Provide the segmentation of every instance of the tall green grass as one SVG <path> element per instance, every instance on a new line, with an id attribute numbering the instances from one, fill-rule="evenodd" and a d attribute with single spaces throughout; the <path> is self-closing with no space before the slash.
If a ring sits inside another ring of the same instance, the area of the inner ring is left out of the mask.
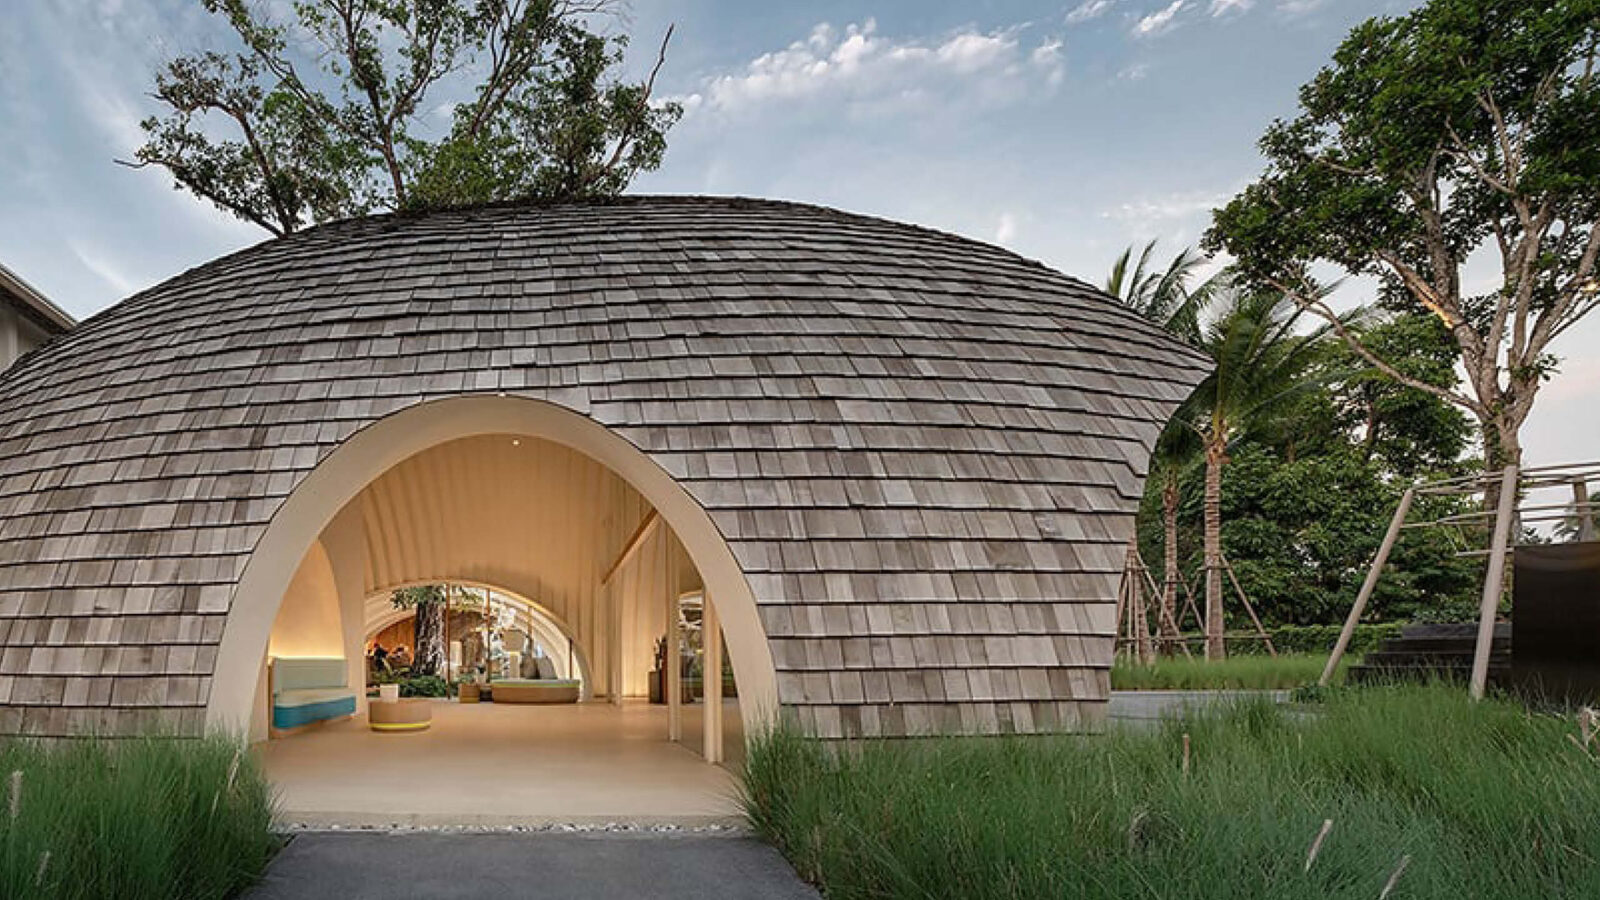
<path id="1" fill-rule="evenodd" d="M 1076 738 L 930 739 L 829 748 L 780 731 L 755 743 L 743 772 L 749 821 L 832 900 L 856 898 L 1376 898 L 1405 861 L 1390 898 L 1600 898 L 1600 763 L 1571 739 L 1572 723 L 1503 702 L 1471 703 L 1458 688 L 1397 687 L 1335 693 L 1314 715 L 1253 701 L 1149 731 Z M 1325 819 L 1334 824 L 1309 869 L 1308 852 Z M 1187 774 L 1182 747 L 1186 732 L 1192 749 Z"/>
<path id="2" fill-rule="evenodd" d="M 1328 657 L 1324 654 L 1280 654 L 1276 656 L 1231 656 L 1221 661 L 1208 661 L 1199 657 L 1190 658 L 1178 657 L 1159 659 L 1150 665 L 1141 665 L 1119 658 L 1113 666 L 1111 680 L 1113 690 L 1191 690 L 1236 689 L 1279 690 L 1292 689 L 1316 681 L 1320 676 Z M 1341 675 L 1346 664 L 1341 662 Z"/>
<path id="3" fill-rule="evenodd" d="M 280 842 L 270 831 L 273 809 L 271 788 L 252 755 L 239 744 L 225 739 L 183 740 L 150 737 L 124 740 L 85 740 L 49 745 L 20 740 L 0 743 L 0 898 L 116 898 L 122 900 L 231 897 L 257 879 Z"/>

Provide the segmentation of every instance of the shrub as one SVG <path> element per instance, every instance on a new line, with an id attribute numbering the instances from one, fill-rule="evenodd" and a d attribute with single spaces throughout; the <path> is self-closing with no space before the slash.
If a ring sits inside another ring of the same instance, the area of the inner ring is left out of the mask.
<path id="1" fill-rule="evenodd" d="M 406 677 L 400 681 L 400 696 L 405 697 L 445 697 L 449 695 L 450 685 L 440 676 L 425 675 Z"/>
<path id="2" fill-rule="evenodd" d="M 272 788 L 245 745 L 224 738 L 184 739 L 149 737 L 117 740 L 86 739 L 51 745 L 18 740 L 0 743 L 0 896 L 11 898 L 222 898 L 236 895 L 258 878 L 280 843 L 270 830 L 273 813 Z"/>

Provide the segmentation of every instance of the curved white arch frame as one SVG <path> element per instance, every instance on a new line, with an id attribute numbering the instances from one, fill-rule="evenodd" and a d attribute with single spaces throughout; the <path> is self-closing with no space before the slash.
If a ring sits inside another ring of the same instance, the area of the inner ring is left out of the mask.
<path id="1" fill-rule="evenodd" d="M 468 395 L 426 401 L 382 418 L 352 435 L 306 476 L 277 511 L 251 555 L 235 588 L 211 680 L 206 717 L 208 727 L 248 734 L 256 688 L 272 627 L 291 576 L 306 552 L 339 511 L 372 481 L 408 457 L 447 441 L 484 434 L 510 434 L 543 439 L 568 446 L 604 464 L 636 488 L 673 530 L 701 575 L 707 592 L 714 596 L 742 699 L 741 710 L 749 735 L 757 734 L 775 718 L 777 707 L 775 666 L 750 586 L 721 533 L 703 508 L 662 468 L 627 440 L 586 416 L 541 399 L 502 395 Z"/>
<path id="2" fill-rule="evenodd" d="M 493 584 L 477 580 L 448 577 L 442 579 L 410 581 L 382 587 L 369 593 L 365 601 L 369 604 L 376 598 L 385 597 L 394 590 L 444 581 L 459 585 L 487 590 L 508 597 L 543 619 L 571 645 L 575 663 L 582 685 L 582 699 L 591 699 L 593 679 L 587 651 L 566 621 L 541 604 L 528 599 L 518 592 Z M 411 610 L 391 608 L 375 620 L 363 624 L 363 640 L 369 640 L 377 632 L 413 614 Z"/>

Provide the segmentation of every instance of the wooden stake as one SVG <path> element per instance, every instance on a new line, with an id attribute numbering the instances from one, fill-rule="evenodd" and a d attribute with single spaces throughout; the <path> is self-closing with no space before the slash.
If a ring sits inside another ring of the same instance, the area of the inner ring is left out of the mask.
<path id="1" fill-rule="evenodd" d="M 1262 639 L 1266 646 L 1270 656 L 1275 658 L 1277 655 L 1269 635 L 1262 625 L 1252 605 L 1243 591 L 1229 560 L 1223 555 L 1221 559 L 1224 568 L 1239 598 L 1246 609 L 1257 631 L 1258 636 Z"/>
<path id="2" fill-rule="evenodd" d="M 1322 686 L 1329 685 L 1345 652 L 1369 600 L 1374 591 L 1383 568 L 1406 520 L 1415 495 L 1415 488 L 1408 488 L 1403 494 L 1383 540 L 1342 629 L 1318 683 Z"/>
<path id="3" fill-rule="evenodd" d="M 1411 857 L 1407 854 L 1402 856 L 1397 866 L 1389 878 L 1379 896 L 1379 900 L 1387 900 L 1410 861 Z"/>
<path id="4" fill-rule="evenodd" d="M 1304 866 L 1303 871 L 1308 873 L 1316 858 L 1324 841 L 1333 827 L 1333 819 L 1325 819 L 1309 850 Z"/>
<path id="5" fill-rule="evenodd" d="M 1187 778 L 1190 769 L 1191 747 L 1191 735 L 1186 732 L 1182 734 L 1182 745 L 1183 751 L 1181 772 Z"/>
<path id="6" fill-rule="evenodd" d="M 1502 473 L 1492 541 L 1480 604 L 1480 616 L 1469 692 L 1472 699 L 1481 699 L 1485 694 L 1495 621 L 1503 586 L 1504 570 L 1512 523 L 1515 514 L 1518 485 L 1518 466 L 1514 464 L 1505 467 Z"/>

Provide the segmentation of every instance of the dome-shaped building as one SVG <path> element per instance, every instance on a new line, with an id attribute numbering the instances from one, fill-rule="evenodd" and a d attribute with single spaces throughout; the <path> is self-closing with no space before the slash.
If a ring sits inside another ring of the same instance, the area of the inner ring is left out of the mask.
<path id="1" fill-rule="evenodd" d="M 397 587 L 447 579 L 525 597 L 569 638 L 593 698 L 643 693 L 658 639 L 678 632 L 685 597 L 721 623 L 746 718 L 781 708 L 817 735 L 1048 731 L 1093 726 L 1108 701 L 1116 586 L 1153 442 L 1164 419 L 1204 374 L 1204 360 L 1087 285 L 997 248 L 941 233 L 811 206 L 724 198 L 632 197 L 594 204 L 505 206 L 341 222 L 271 241 L 213 262 L 124 301 L 21 360 L 0 379 L 0 733 L 128 732 L 157 725 L 195 733 L 209 726 L 260 727 L 268 657 L 341 656 L 359 674 L 362 604 Z"/>

